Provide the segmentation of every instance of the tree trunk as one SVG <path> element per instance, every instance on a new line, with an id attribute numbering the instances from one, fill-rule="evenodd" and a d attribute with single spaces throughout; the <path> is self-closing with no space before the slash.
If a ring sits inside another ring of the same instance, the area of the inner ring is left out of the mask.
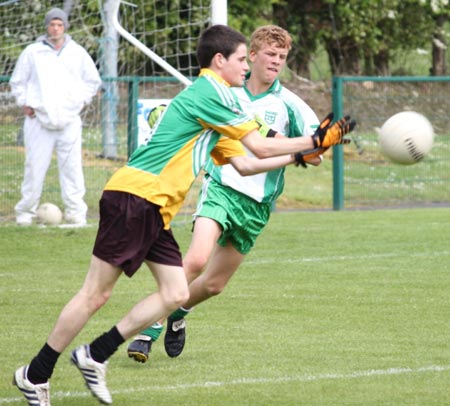
<path id="1" fill-rule="evenodd" d="M 389 76 L 390 74 L 389 63 L 389 50 L 385 49 L 380 51 L 373 57 L 374 61 L 375 69 L 377 75 L 384 76 Z"/>
<path id="2" fill-rule="evenodd" d="M 432 63 L 431 76 L 445 76 L 446 74 L 446 43 L 444 32 L 444 25 L 447 20 L 447 16 L 440 15 L 435 18 L 436 24 L 435 31 L 433 36 L 432 47 Z"/>
<path id="3" fill-rule="evenodd" d="M 299 31 L 290 33 L 293 40 L 293 45 L 288 57 L 287 63 L 290 69 L 292 69 L 296 74 L 308 79 L 310 78 L 310 70 L 309 66 L 310 58 L 310 45 L 307 40 L 308 32 L 305 32 L 304 18 L 298 17 L 300 23 L 298 23 Z M 274 4 L 272 6 L 274 22 L 279 26 L 289 31 L 288 26 L 288 21 L 291 19 L 290 14 L 290 5 L 284 5 Z M 296 42 L 299 46 L 295 46 Z"/>
<path id="4" fill-rule="evenodd" d="M 331 69 L 333 75 L 361 75 L 360 60 L 360 56 L 358 48 L 350 38 L 346 39 L 342 39 L 338 41 L 333 40 L 327 43 L 326 46 Z"/>

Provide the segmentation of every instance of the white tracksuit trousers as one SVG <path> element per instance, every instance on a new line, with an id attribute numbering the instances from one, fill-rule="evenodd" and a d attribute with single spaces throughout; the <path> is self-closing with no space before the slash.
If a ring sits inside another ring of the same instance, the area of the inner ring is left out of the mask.
<path id="1" fill-rule="evenodd" d="M 87 206 L 83 199 L 85 194 L 85 186 L 82 165 L 82 125 L 80 117 L 60 130 L 50 130 L 42 126 L 37 118 L 26 117 L 24 124 L 25 161 L 24 178 L 21 189 L 22 197 L 15 207 L 16 216 L 32 218 L 36 216 L 36 211 L 40 201 L 46 174 L 51 162 L 53 151 L 55 151 L 57 159 L 62 200 L 65 206 L 64 211 L 66 220 L 76 222 L 86 220 Z"/>

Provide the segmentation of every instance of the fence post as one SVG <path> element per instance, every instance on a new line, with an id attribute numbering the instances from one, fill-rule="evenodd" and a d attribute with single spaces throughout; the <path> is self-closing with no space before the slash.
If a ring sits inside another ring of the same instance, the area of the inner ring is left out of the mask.
<path id="1" fill-rule="evenodd" d="M 333 147 L 333 210 L 342 210 L 344 207 L 344 164 L 343 145 L 337 145 Z M 335 118 L 339 118 L 343 116 L 343 78 L 339 77 L 333 77 L 332 106 Z"/>
<path id="2" fill-rule="evenodd" d="M 117 159 L 117 114 L 119 98 L 118 97 L 118 84 L 115 79 L 118 75 L 118 61 L 119 36 L 112 23 L 112 10 L 114 6 L 114 0 L 106 0 L 103 5 L 104 19 L 104 32 L 100 44 L 100 67 L 101 75 L 112 79 L 103 82 L 102 109 L 103 154 L 104 158 Z"/>
<path id="3" fill-rule="evenodd" d="M 139 77 L 131 77 L 128 86 L 128 124 L 127 128 L 128 142 L 128 158 L 137 147 L 138 135 L 138 129 L 137 106 L 139 94 Z"/>

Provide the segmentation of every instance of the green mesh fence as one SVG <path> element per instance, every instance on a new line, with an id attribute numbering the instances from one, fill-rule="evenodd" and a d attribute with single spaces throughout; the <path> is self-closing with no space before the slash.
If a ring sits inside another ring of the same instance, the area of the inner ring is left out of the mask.
<path id="1" fill-rule="evenodd" d="M 348 146 L 335 148 L 333 152 L 334 182 L 332 193 L 334 209 L 450 205 L 450 116 L 450 78 L 362 78 L 340 77 L 333 80 L 333 109 L 336 115 L 351 114 L 359 123 L 353 135 L 353 143 Z M 124 164 L 136 140 L 137 126 L 137 99 L 171 98 L 184 88 L 180 83 L 168 81 L 164 82 L 146 77 L 123 77 L 119 78 L 104 78 L 104 82 L 117 84 L 117 92 L 112 96 L 106 92 L 99 95 L 83 114 L 83 160 L 87 191 L 86 198 L 90 217 L 98 217 L 98 202 L 103 186 L 117 168 Z M 0 178 L 0 223 L 14 221 L 14 206 L 20 198 L 20 188 L 23 174 L 24 152 L 21 144 L 22 112 L 17 108 L 9 90 L 8 77 L 0 77 L 0 163 L 2 170 Z M 379 149 L 376 127 L 380 127 L 388 117 L 402 110 L 414 110 L 426 115 L 432 123 L 436 134 L 434 146 L 430 154 L 420 163 L 410 166 L 397 165 L 384 158 Z M 56 162 L 53 162 L 48 172 L 41 201 L 48 201 L 62 206 L 61 201 Z M 114 144 L 115 156 L 105 156 L 105 150 L 110 150 L 105 140 L 105 127 L 114 127 Z M 114 115 L 104 113 L 104 107 L 109 97 L 115 97 L 116 110 Z M 195 204 L 196 192 L 195 188 L 187 200 L 184 211 L 190 213 Z"/>
<path id="2" fill-rule="evenodd" d="M 334 209 L 374 207 L 396 207 L 446 205 L 450 204 L 450 77 L 334 77 L 333 82 L 333 110 L 338 115 L 349 114 L 359 122 L 352 137 L 353 143 L 349 146 L 334 148 L 334 184 L 333 199 Z M 434 146 L 429 155 L 417 164 L 406 166 L 393 163 L 381 154 L 376 130 L 392 115 L 402 111 L 416 111 L 425 115 L 433 125 L 435 133 Z"/>

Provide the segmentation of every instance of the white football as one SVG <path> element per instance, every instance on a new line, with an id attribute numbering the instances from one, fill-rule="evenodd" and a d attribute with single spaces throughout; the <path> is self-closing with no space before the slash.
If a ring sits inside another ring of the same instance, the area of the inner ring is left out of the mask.
<path id="1" fill-rule="evenodd" d="M 392 116 L 387 120 L 378 131 L 380 148 L 383 154 L 392 161 L 399 164 L 408 165 L 415 164 L 424 158 L 432 149 L 434 138 L 434 130 L 429 120 L 422 114 L 412 111 L 403 111 Z"/>
<path id="2" fill-rule="evenodd" d="M 37 210 L 37 221 L 42 224 L 49 225 L 57 225 L 61 223 L 63 216 L 61 211 L 57 205 L 50 203 L 42 203 Z"/>

